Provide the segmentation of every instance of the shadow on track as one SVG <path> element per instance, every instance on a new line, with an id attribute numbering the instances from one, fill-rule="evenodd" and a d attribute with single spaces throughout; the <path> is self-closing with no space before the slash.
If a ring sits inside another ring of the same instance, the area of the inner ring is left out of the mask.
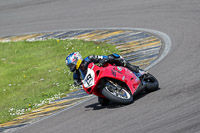
<path id="1" fill-rule="evenodd" d="M 98 103 L 94 103 L 90 105 L 85 106 L 86 109 L 99 110 L 107 108 L 108 109 L 119 108 L 124 106 L 128 106 L 127 105 L 123 105 L 112 102 L 110 102 L 109 105 L 103 106 L 102 106 Z M 154 93 L 152 92 L 145 92 L 145 91 L 141 93 L 136 96 L 134 102 L 138 100 L 151 93 Z M 160 88 L 157 89 L 160 90 Z"/>

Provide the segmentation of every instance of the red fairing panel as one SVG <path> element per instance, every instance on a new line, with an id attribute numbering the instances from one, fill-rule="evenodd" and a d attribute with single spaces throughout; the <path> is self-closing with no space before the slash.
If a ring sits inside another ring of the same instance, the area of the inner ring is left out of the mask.
<path id="1" fill-rule="evenodd" d="M 137 76 L 134 76 L 136 75 L 131 72 L 131 71 L 124 67 L 114 66 L 107 66 L 109 67 L 104 67 L 101 72 L 100 75 L 99 79 L 100 77 L 100 79 L 104 77 L 106 77 L 116 79 L 120 81 L 121 81 L 125 82 L 128 86 L 130 90 L 132 93 L 133 94 L 136 90 L 141 82 Z"/>
<path id="2" fill-rule="evenodd" d="M 85 78 L 82 82 L 83 82 L 83 87 L 85 91 L 89 94 L 93 94 L 92 93 L 98 96 L 102 96 L 96 88 L 96 87 L 99 83 L 100 79 L 105 77 L 115 79 L 126 83 L 130 90 L 132 94 L 135 92 L 141 82 L 135 74 L 131 72 L 131 71 L 124 67 L 117 66 L 113 66 L 109 64 L 107 67 L 100 67 L 96 65 L 93 64 L 95 63 L 90 63 L 88 66 L 88 71 Z"/>

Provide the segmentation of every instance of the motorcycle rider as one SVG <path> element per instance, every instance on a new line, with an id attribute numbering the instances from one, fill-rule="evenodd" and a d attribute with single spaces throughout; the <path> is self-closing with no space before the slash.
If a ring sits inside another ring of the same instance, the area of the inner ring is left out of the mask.
<path id="1" fill-rule="evenodd" d="M 115 53 L 111 54 L 107 56 L 103 55 L 104 56 L 96 55 L 91 55 L 82 60 L 82 58 L 81 54 L 78 52 L 74 52 L 70 54 L 66 57 L 66 64 L 70 69 L 71 72 L 73 72 L 74 85 L 76 86 L 81 85 L 81 79 L 85 79 L 84 78 L 86 74 L 88 65 L 92 62 L 95 63 L 99 63 L 100 67 L 101 66 L 106 63 L 115 64 L 117 66 L 122 66 L 127 68 L 136 74 L 140 76 L 145 73 L 144 71 L 140 70 L 138 66 L 136 66 L 132 65 L 121 56 Z"/>

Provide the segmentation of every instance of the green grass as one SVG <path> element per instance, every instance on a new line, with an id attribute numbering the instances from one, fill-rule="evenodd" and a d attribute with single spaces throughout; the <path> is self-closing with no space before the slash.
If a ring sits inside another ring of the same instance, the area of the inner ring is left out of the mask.
<path id="1" fill-rule="evenodd" d="M 0 123 L 3 123 L 9 121 L 26 112 L 32 109 L 37 108 L 43 104 L 48 103 L 49 100 L 52 100 L 63 96 L 74 89 L 73 84 L 72 74 L 66 66 L 65 63 L 65 59 L 67 55 L 73 52 L 78 51 L 82 54 L 83 58 L 87 57 L 89 55 L 107 55 L 113 53 L 119 53 L 119 51 L 115 49 L 112 45 L 94 42 L 90 42 L 81 40 L 48 40 L 44 41 L 26 42 L 27 41 L 16 42 L 0 43 Z"/>

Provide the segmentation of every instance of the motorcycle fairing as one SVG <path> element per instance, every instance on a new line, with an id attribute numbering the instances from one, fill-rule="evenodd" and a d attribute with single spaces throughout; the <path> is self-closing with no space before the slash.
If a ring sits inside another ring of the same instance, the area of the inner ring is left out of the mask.
<path id="1" fill-rule="evenodd" d="M 100 73 L 99 78 L 101 78 L 106 77 L 115 79 L 126 83 L 130 90 L 132 94 L 134 93 L 139 86 L 139 85 L 141 82 L 137 76 L 128 69 L 124 67 L 116 66 L 107 66 L 109 67 L 104 67 Z"/>
<path id="2" fill-rule="evenodd" d="M 100 79 L 105 78 L 110 78 L 118 80 L 126 83 L 130 90 L 133 95 L 135 91 L 136 91 L 139 86 L 141 82 L 137 76 L 132 72 L 126 68 L 124 67 L 117 66 L 113 66 L 109 64 L 108 66 L 104 67 L 100 67 L 96 65 L 93 64 L 95 63 L 90 63 L 88 66 L 87 73 L 84 79 L 83 81 L 82 79 L 83 85 L 83 87 L 85 91 L 89 94 L 93 93 L 94 94 L 98 96 L 102 96 L 97 90 L 96 88 L 100 82 Z"/>

